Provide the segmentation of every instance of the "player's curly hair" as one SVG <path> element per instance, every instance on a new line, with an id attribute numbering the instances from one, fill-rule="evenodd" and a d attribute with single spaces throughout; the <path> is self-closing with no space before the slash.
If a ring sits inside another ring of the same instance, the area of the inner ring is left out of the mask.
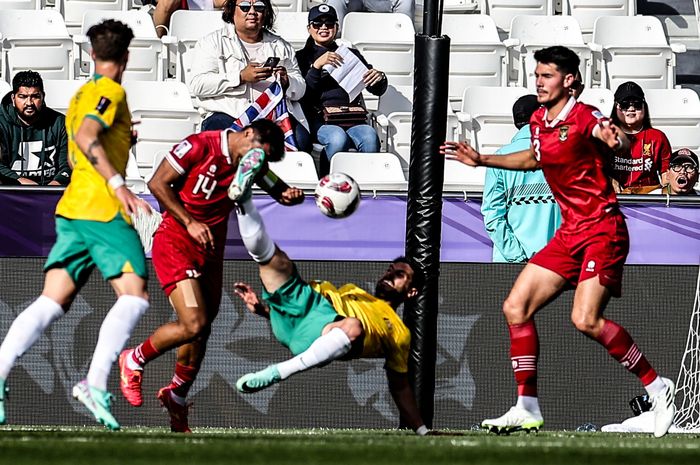
<path id="1" fill-rule="evenodd" d="M 119 63 L 124 59 L 131 41 L 134 37 L 132 29 L 127 25 L 117 20 L 107 19 L 98 24 L 94 25 L 88 30 L 87 35 L 90 40 L 93 52 L 97 60 Z"/>
<path id="2" fill-rule="evenodd" d="M 419 267 L 416 261 L 412 259 L 405 256 L 399 256 L 392 261 L 392 263 L 404 263 L 410 266 L 413 271 L 413 277 L 411 282 L 411 286 L 421 292 L 423 288 L 425 281 L 425 277 L 423 271 Z"/>
<path id="3" fill-rule="evenodd" d="M 265 119 L 259 119 L 252 122 L 250 125 L 242 129 L 252 128 L 257 135 L 260 143 L 269 145 L 270 149 L 269 153 L 267 153 L 267 160 L 272 162 L 279 161 L 283 158 L 285 152 L 284 139 L 284 133 L 278 125 L 272 121 Z"/>
<path id="4" fill-rule="evenodd" d="M 541 49 L 535 52 L 534 57 L 538 63 L 551 64 L 555 64 L 557 67 L 564 75 L 571 74 L 575 76 L 579 71 L 580 59 L 576 53 L 567 47 L 561 46 L 553 46 Z"/>
<path id="5" fill-rule="evenodd" d="M 261 2 L 265 4 L 265 12 L 264 10 L 262 29 L 272 32 L 276 16 L 272 6 L 271 0 L 245 0 L 250 2 L 252 4 L 256 2 Z M 235 9 L 238 3 L 244 0 L 228 0 L 227 0 L 223 7 L 222 20 L 227 23 L 234 24 Z"/>
<path id="6" fill-rule="evenodd" d="M 18 72 L 14 77 L 12 81 L 12 93 L 15 94 L 18 92 L 20 87 L 34 88 L 38 88 L 43 95 L 44 91 L 43 79 L 39 73 L 31 70 L 27 70 Z"/>

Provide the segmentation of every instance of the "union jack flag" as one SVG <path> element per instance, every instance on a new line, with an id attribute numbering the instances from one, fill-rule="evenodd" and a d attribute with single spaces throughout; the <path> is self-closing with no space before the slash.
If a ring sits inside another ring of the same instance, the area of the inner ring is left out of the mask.
<path id="1" fill-rule="evenodd" d="M 253 121 L 263 118 L 273 121 L 283 130 L 285 139 L 285 147 L 286 151 L 298 151 L 293 134 L 291 121 L 282 87 L 278 81 L 274 81 L 245 111 L 230 127 L 238 132 Z"/>

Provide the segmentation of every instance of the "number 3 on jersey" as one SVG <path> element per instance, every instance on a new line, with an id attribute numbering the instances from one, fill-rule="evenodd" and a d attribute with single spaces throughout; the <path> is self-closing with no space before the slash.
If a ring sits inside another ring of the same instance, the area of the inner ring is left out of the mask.
<path id="1" fill-rule="evenodd" d="M 540 128 L 536 126 L 535 131 L 535 135 L 533 139 L 532 144 L 535 153 L 535 157 L 538 162 L 541 161 L 541 153 L 540 149 L 541 147 L 541 143 L 539 138 Z"/>

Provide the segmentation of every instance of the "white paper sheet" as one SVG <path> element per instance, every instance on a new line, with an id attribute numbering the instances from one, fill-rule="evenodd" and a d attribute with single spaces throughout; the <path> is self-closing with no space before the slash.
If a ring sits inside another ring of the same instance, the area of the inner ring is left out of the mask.
<path id="1" fill-rule="evenodd" d="M 328 72 L 349 95 L 350 102 L 353 102 L 365 87 L 363 77 L 368 69 L 360 59 L 345 45 L 340 45 L 336 51 L 343 59 L 342 65 L 338 67 L 328 64 L 322 68 Z"/>

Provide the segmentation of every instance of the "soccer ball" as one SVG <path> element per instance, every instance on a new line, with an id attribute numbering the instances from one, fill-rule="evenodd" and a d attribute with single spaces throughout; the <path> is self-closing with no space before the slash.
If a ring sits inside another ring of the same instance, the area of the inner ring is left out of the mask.
<path id="1" fill-rule="evenodd" d="M 336 172 L 325 176 L 321 178 L 315 190 L 315 196 L 316 204 L 323 214 L 331 218 L 345 218 L 354 212 L 357 208 L 360 202 L 360 188 L 354 179 L 347 174 Z"/>

